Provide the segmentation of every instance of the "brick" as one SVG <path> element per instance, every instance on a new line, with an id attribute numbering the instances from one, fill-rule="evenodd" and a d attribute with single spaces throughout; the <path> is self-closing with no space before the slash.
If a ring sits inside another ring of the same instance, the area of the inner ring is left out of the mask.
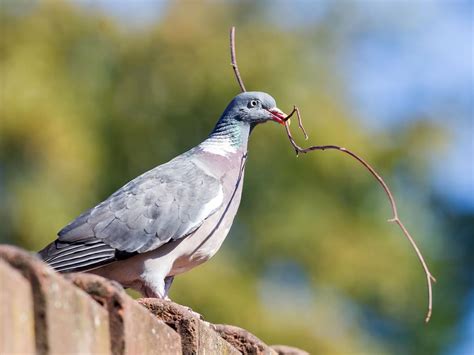
<path id="1" fill-rule="evenodd" d="M 96 275 L 83 273 L 67 274 L 67 278 L 90 295 L 109 312 L 111 340 L 113 339 L 111 346 L 113 354 L 181 354 L 181 338 L 177 333 L 162 321 L 158 319 L 127 295 L 119 284 Z"/>
<path id="2" fill-rule="evenodd" d="M 183 354 L 241 354 L 239 351 L 223 339 L 218 333 L 214 331 L 208 323 L 201 320 L 188 308 L 169 301 L 151 298 L 142 298 L 137 301 L 167 324 L 178 332 L 181 336 Z"/>
<path id="3" fill-rule="evenodd" d="M 36 350 L 37 354 L 95 353 L 110 354 L 110 338 L 107 312 L 84 292 L 76 287 L 33 255 L 13 246 L 1 245 L 0 250 L 0 257 L 24 276 L 30 283 L 33 294 L 33 307 L 35 320 Z"/>
<path id="4" fill-rule="evenodd" d="M 31 354 L 35 352 L 34 322 L 33 303 L 33 294 L 29 282 L 17 271 L 0 259 L 0 354 Z"/>
<path id="5" fill-rule="evenodd" d="M 279 354 L 277 355 L 309 355 L 309 353 L 301 349 L 289 346 L 283 345 L 274 345 L 270 346 Z"/>
<path id="6" fill-rule="evenodd" d="M 276 351 L 267 345 L 257 337 L 246 330 L 235 326 L 227 325 L 212 325 L 213 328 L 228 342 L 244 354 L 261 355 L 277 355 Z"/>

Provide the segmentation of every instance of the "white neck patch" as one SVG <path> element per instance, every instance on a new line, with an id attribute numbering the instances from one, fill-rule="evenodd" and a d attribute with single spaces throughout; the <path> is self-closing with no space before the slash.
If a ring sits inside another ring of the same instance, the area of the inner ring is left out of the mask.
<path id="1" fill-rule="evenodd" d="M 237 148 L 233 145 L 229 139 L 221 139 L 217 140 L 211 139 L 207 139 L 199 145 L 205 152 L 222 156 L 227 156 L 230 154 L 237 152 Z"/>

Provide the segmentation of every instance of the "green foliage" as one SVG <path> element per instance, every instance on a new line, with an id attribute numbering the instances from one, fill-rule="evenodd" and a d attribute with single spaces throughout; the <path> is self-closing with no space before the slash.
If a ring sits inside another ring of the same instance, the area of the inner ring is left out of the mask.
<path id="1" fill-rule="evenodd" d="M 349 147 L 375 165 L 393 188 L 402 215 L 437 275 L 442 272 L 436 260 L 443 247 L 442 224 L 434 217 L 429 200 L 427 156 L 444 137 L 429 121 L 388 134 L 367 132 L 354 117 L 344 96 L 330 52 L 313 59 L 319 48 L 328 48 L 332 40 L 330 24 L 307 34 L 286 33 L 257 22 L 262 10 L 258 5 L 171 3 L 158 24 L 137 31 L 122 27 L 103 14 L 92 13 L 63 2 L 41 2 L 22 7 L 6 1 L 1 16 L 3 36 L 1 45 L 0 164 L 1 223 L 0 240 L 36 250 L 53 240 L 57 231 L 85 209 L 93 206 L 136 175 L 166 161 L 204 139 L 227 104 L 238 91 L 229 63 L 227 32 L 230 24 L 238 24 L 238 58 L 247 88 L 272 93 L 281 109 L 290 111 L 293 103 L 301 107 L 312 144 L 337 144 Z M 428 328 L 422 325 L 427 300 L 423 273 L 409 245 L 395 226 L 385 223 L 391 212 L 382 190 L 364 169 L 338 152 L 319 152 L 296 158 L 281 126 L 268 124 L 258 128 L 252 137 L 242 204 L 236 222 L 222 250 L 213 260 L 176 280 L 170 297 L 204 314 L 209 321 L 239 325 L 250 330 L 269 343 L 288 343 L 322 354 L 373 353 L 433 353 L 443 346 L 453 322 L 449 310 L 435 302 L 434 319 Z M 302 295 L 300 285 L 277 283 L 265 291 L 265 276 L 276 262 L 296 263 L 307 277 L 307 292 Z M 456 298 L 460 289 L 444 290 L 447 299 Z M 261 297 L 270 288 L 272 297 Z"/>

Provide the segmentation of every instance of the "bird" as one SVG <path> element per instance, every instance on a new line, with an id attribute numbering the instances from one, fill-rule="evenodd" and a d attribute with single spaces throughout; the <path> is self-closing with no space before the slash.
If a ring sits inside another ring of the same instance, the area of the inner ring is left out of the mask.
<path id="1" fill-rule="evenodd" d="M 219 250 L 229 231 L 240 204 L 247 154 L 249 136 L 257 125 L 271 120 L 284 125 L 286 114 L 277 107 L 274 98 L 266 92 L 242 92 L 231 100 L 208 137 L 198 145 L 169 161 L 146 172 L 127 183 L 102 202 L 83 213 L 58 232 L 57 238 L 38 253 L 40 258 L 60 273 L 79 272 L 90 272 L 118 282 L 125 288 L 132 288 L 146 297 L 169 299 L 169 290 L 175 277 L 207 261 Z"/>

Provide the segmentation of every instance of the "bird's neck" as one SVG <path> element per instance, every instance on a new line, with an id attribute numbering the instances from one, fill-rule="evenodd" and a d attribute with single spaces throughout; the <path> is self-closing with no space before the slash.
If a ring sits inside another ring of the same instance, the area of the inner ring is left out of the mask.
<path id="1" fill-rule="evenodd" d="M 248 141 L 251 130 L 250 124 L 246 122 L 230 119 L 224 116 L 217 123 L 215 127 L 209 136 L 203 144 L 207 147 L 215 151 L 221 149 L 224 153 L 233 151 L 246 153 Z"/>

